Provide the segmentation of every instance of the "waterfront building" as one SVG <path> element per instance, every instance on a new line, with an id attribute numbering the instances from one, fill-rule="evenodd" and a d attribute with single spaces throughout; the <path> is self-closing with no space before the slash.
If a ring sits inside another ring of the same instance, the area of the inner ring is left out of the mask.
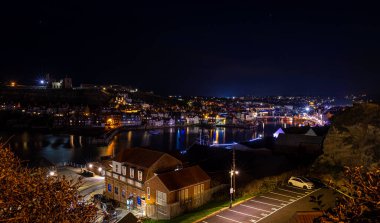
<path id="1" fill-rule="evenodd" d="M 112 160 L 112 167 L 106 170 L 105 180 L 106 196 L 120 202 L 125 205 L 130 209 L 138 209 L 142 214 L 155 219 L 169 219 L 182 213 L 186 210 L 200 206 L 209 200 L 211 195 L 210 190 L 210 177 L 198 166 L 182 168 L 182 162 L 174 157 L 166 153 L 140 148 L 125 149 Z"/>

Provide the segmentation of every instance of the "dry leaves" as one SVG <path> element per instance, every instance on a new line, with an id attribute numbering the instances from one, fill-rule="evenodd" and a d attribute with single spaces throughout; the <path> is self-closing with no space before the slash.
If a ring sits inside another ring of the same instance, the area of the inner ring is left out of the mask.
<path id="1" fill-rule="evenodd" d="M 77 189 L 81 186 L 81 181 L 69 181 L 62 177 L 51 177 L 47 176 L 47 171 L 43 169 L 35 169 L 22 167 L 18 158 L 7 148 L 0 148 L 0 222 L 13 222 L 22 223 L 31 222 L 35 223 L 44 222 L 66 222 L 70 223 L 83 222 L 94 222 L 97 217 L 97 209 L 93 204 L 80 202 L 82 198 Z"/>

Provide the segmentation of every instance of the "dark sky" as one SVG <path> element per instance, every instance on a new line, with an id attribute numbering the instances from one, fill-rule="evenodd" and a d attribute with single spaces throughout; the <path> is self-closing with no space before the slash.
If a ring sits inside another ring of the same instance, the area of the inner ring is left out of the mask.
<path id="1" fill-rule="evenodd" d="M 0 74 L 2 82 L 12 79 L 26 83 L 32 83 L 45 73 L 58 77 L 71 76 L 76 85 L 83 83 L 105 83 L 130 85 L 162 94 L 203 95 L 228 96 L 239 95 L 339 95 L 350 93 L 366 92 L 373 95 L 379 92 L 380 75 L 380 14 L 377 5 L 364 5 L 362 0 L 350 5 L 347 1 L 277 1 L 217 1 L 206 3 L 208 1 L 134 1 L 140 4 L 129 1 L 18 1 L 14 0 L 0 5 Z"/>

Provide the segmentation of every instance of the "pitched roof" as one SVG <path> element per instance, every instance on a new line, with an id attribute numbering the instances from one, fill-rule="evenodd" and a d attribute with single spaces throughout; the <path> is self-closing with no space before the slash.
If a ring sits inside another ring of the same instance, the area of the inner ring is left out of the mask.
<path id="1" fill-rule="evenodd" d="M 311 130 L 318 136 L 324 136 L 326 135 L 329 128 L 328 126 L 320 126 L 312 127 L 308 126 L 304 126 L 302 127 L 294 127 L 284 128 L 283 130 L 285 134 L 306 134 Z"/>
<path id="2" fill-rule="evenodd" d="M 210 179 L 210 177 L 197 165 L 193 166 L 174 171 L 169 172 L 157 175 L 157 176 L 166 187 L 169 191 L 173 191 L 199 183 Z"/>
<path id="3" fill-rule="evenodd" d="M 114 161 L 121 162 L 126 162 L 139 166 L 143 167 L 148 168 L 152 165 L 166 153 L 142 148 L 133 148 L 131 149 L 124 149 L 115 156 Z"/>
<path id="4" fill-rule="evenodd" d="M 312 136 L 300 134 L 279 134 L 278 137 L 275 142 L 275 145 L 284 146 L 298 146 L 302 144 L 306 144 L 310 145 L 313 144 L 317 145 L 321 145 L 323 144 L 323 140 L 324 138 L 320 136 Z"/>

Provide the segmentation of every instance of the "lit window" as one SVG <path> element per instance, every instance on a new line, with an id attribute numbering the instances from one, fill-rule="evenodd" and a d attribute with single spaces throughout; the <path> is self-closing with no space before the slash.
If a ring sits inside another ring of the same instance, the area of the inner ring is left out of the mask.
<path id="1" fill-rule="evenodd" d="M 147 200 L 150 200 L 150 187 L 147 187 Z"/>
<path id="2" fill-rule="evenodd" d="M 156 203 L 160 205 L 166 205 L 166 193 L 161 192 L 157 190 L 156 193 Z"/>
<path id="3" fill-rule="evenodd" d="M 130 178 L 134 178 L 134 169 L 132 168 L 130 168 Z"/>
<path id="4" fill-rule="evenodd" d="M 110 184 L 108 184 L 108 191 L 111 192 L 112 192 L 112 185 Z"/>
<path id="5" fill-rule="evenodd" d="M 118 187 L 115 187 L 115 194 L 118 194 Z"/>
<path id="6" fill-rule="evenodd" d="M 138 171 L 138 180 L 141 181 L 142 181 L 142 171 Z"/>

